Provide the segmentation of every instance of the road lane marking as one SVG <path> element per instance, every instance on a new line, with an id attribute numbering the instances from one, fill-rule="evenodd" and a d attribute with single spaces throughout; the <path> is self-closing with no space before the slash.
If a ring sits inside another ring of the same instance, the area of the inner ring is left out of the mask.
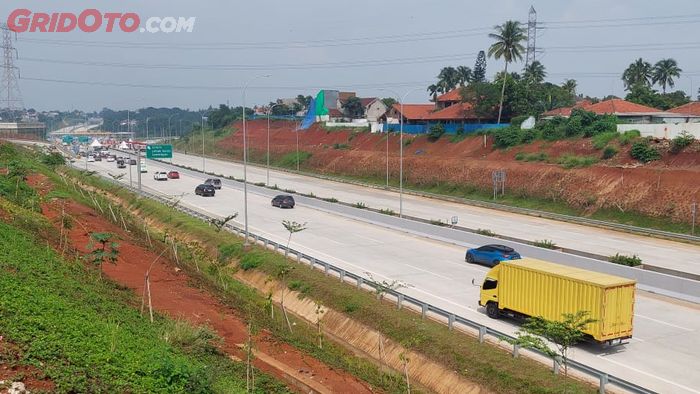
<path id="1" fill-rule="evenodd" d="M 677 383 L 655 375 L 638 369 L 633 367 L 631 367 L 626 364 L 622 363 L 606 358 L 601 355 L 597 355 L 598 358 L 605 360 L 609 362 L 636 372 L 646 376 L 651 377 L 666 383 L 680 388 L 692 393 L 700 394 L 700 392 L 694 389 Z"/>
<path id="2" fill-rule="evenodd" d="M 407 266 L 426 273 L 445 279 L 450 280 L 454 280 L 454 279 L 449 277 L 432 272 L 415 266 L 405 263 L 403 263 Z"/>
<path id="3" fill-rule="evenodd" d="M 636 317 L 642 318 L 648 320 L 653 321 L 657 323 L 665 325 L 683 330 L 690 332 L 692 332 L 696 330 L 680 326 L 674 324 L 659 320 L 649 317 L 643 315 L 635 314 Z"/>

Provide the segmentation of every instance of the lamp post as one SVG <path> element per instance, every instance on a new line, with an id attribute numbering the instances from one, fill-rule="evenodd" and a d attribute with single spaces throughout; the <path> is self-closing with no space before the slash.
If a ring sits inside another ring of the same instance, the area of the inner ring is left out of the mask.
<path id="1" fill-rule="evenodd" d="M 148 140 L 149 136 L 149 131 L 148 124 L 150 119 L 148 116 L 146 119 L 146 141 Z"/>
<path id="2" fill-rule="evenodd" d="M 172 144 L 171 137 L 172 137 L 171 130 L 171 119 L 172 117 L 177 115 L 178 114 L 174 114 L 168 117 L 168 144 Z M 171 155 L 170 162 L 172 164 L 173 159 Z M 171 150 L 172 152 L 172 149 Z"/>
<path id="3" fill-rule="evenodd" d="M 395 94 L 398 99 L 400 97 L 399 103 L 400 105 L 400 112 L 399 116 L 400 124 L 400 177 L 399 187 L 400 191 L 399 198 L 399 217 L 402 218 L 403 210 L 403 117 L 404 119 L 403 112 L 404 114 L 403 107 L 404 101 L 407 95 L 422 88 L 416 88 L 410 90 L 406 92 L 401 96 L 397 93 L 390 89 L 381 89 Z M 387 159 L 388 157 L 388 150 L 387 152 Z M 388 139 L 388 133 L 387 136 Z M 388 166 L 387 169 L 388 172 Z"/>
<path id="4" fill-rule="evenodd" d="M 260 75 L 248 81 L 244 86 L 242 92 L 242 112 L 243 134 L 243 150 L 244 172 L 243 176 L 244 194 L 244 224 L 245 238 L 244 245 L 248 245 L 249 232 L 248 225 L 248 214 L 247 191 L 247 141 L 246 118 L 245 110 L 246 112 L 246 91 L 249 85 L 253 80 L 270 77 L 270 75 Z"/>
<path id="5" fill-rule="evenodd" d="M 269 186 L 270 184 L 270 116 L 272 112 L 272 109 L 281 104 L 274 104 L 268 109 L 267 124 L 267 143 L 266 166 L 267 166 L 266 173 L 266 185 Z"/>
<path id="6" fill-rule="evenodd" d="M 204 122 L 209 118 L 205 116 L 201 116 L 201 128 L 200 130 L 202 134 L 202 172 L 205 173 L 205 139 L 204 126 Z"/>

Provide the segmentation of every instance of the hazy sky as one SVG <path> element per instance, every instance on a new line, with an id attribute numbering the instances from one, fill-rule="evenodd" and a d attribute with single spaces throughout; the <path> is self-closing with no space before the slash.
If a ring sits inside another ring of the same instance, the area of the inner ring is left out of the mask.
<path id="1" fill-rule="evenodd" d="M 477 51 L 487 49 L 491 42 L 487 35 L 495 25 L 510 19 L 526 21 L 530 3 L 536 8 L 540 25 L 537 36 L 538 58 L 547 68 L 549 82 L 560 83 L 567 77 L 578 80 L 578 92 L 592 96 L 625 95 L 619 74 L 638 56 L 652 63 L 667 56 L 676 59 L 684 72 L 676 87 L 689 92 L 692 85 L 695 94 L 700 86 L 700 2 L 696 0 L 588 0 L 478 1 L 356 0 L 351 2 L 306 0 L 302 1 L 125 1 L 3 0 L 0 7 L 3 23 L 16 8 L 26 8 L 34 12 L 79 12 L 92 7 L 104 12 L 136 12 L 143 23 L 150 16 L 197 17 L 192 33 L 105 32 L 85 33 L 79 30 L 68 33 L 19 33 L 16 44 L 21 72 L 20 86 L 26 106 L 38 109 L 132 109 L 147 106 L 176 106 L 195 109 L 227 102 L 238 106 L 242 101 L 242 86 L 249 82 L 246 105 L 265 103 L 278 97 L 292 97 L 298 94 L 314 95 L 321 87 L 355 91 L 361 96 L 394 96 L 412 91 L 405 102 L 427 102 L 426 88 L 444 65 L 473 67 Z M 489 58 L 487 72 L 489 77 L 501 69 L 504 63 Z M 91 84 L 49 82 L 36 79 L 82 82 Z M 112 86 L 99 84 L 122 84 L 131 86 Z M 267 73 L 271 77 L 254 79 Z M 513 66 L 520 71 L 522 62 Z M 394 94 L 379 88 L 393 89 Z"/>

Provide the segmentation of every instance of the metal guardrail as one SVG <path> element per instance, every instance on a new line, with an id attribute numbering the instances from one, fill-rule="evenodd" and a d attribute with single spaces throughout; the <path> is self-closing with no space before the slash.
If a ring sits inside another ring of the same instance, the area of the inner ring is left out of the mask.
<path id="1" fill-rule="evenodd" d="M 420 312 L 423 319 L 428 317 L 440 322 L 444 321 L 450 330 L 455 329 L 456 324 L 475 330 L 478 335 L 479 342 L 483 343 L 489 335 L 499 342 L 516 339 L 515 337 L 491 328 L 474 321 L 395 290 L 383 288 L 384 293 L 394 298 L 398 309 L 406 306 Z M 286 253 L 296 257 L 297 262 L 301 263 L 305 261 L 313 268 L 323 270 L 325 274 L 337 276 L 344 283 L 351 282 L 361 289 L 366 288 L 378 289 L 381 285 L 356 274 L 334 265 L 272 240 L 249 232 L 249 236 L 256 243 L 280 253 Z M 628 392 L 638 394 L 655 394 L 656 392 L 574 360 L 568 360 L 568 366 L 587 376 L 593 380 L 597 380 L 599 393 L 606 393 L 606 385 L 613 385 Z M 126 185 L 101 175 L 105 179 L 140 195 L 167 204 L 173 202 L 162 196 Z M 184 206 L 176 205 L 174 208 L 182 212 L 210 223 L 214 217 Z M 226 224 L 225 229 L 245 238 L 244 230 L 231 224 Z M 560 366 L 558 361 L 552 358 L 553 372 L 558 373 Z M 520 350 L 519 346 L 513 344 L 512 351 L 513 356 L 517 357 Z M 527 349 L 529 351 L 540 356 L 549 357 L 545 354 L 535 350 Z"/>

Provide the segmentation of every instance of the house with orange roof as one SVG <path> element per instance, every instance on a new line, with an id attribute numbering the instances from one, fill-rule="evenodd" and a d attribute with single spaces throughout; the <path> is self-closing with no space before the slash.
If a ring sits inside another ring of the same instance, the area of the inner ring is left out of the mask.
<path id="1" fill-rule="evenodd" d="M 555 109 L 542 114 L 542 119 L 550 119 L 558 116 L 569 117 L 574 108 L 580 108 L 586 111 L 592 112 L 598 115 L 614 115 L 626 123 L 644 124 L 659 123 L 675 123 L 696 122 L 700 120 L 700 116 L 660 110 L 655 108 L 615 98 L 598 102 L 594 104 L 580 105 Z"/>
<path id="2" fill-rule="evenodd" d="M 700 101 L 693 101 L 683 105 L 667 110 L 670 112 L 686 115 L 700 116 Z"/>

